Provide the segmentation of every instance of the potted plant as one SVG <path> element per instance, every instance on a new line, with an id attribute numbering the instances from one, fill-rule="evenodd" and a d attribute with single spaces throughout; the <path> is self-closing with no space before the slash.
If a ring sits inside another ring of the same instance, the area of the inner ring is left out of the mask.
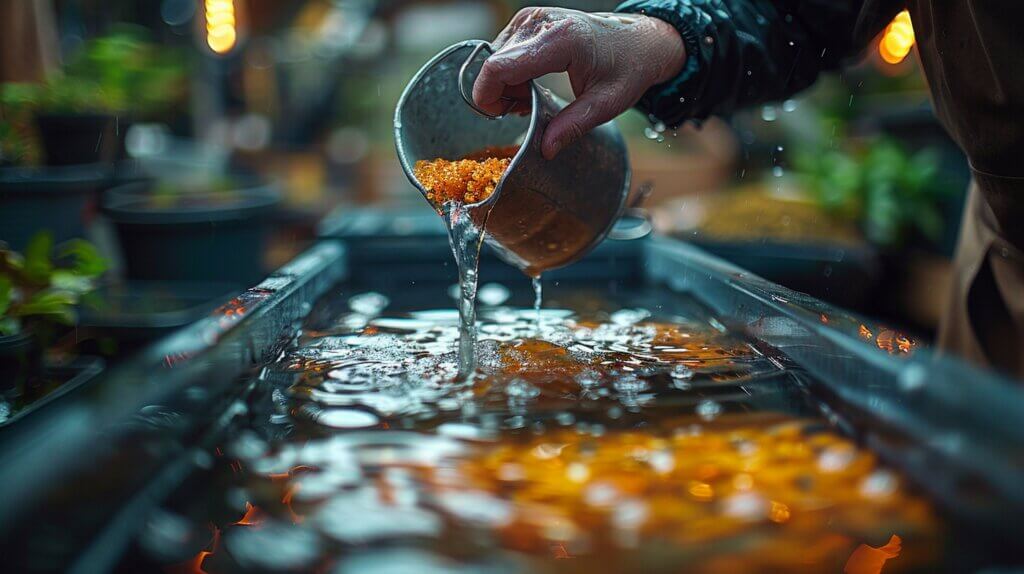
<path id="1" fill-rule="evenodd" d="M 95 196 L 110 176 L 106 170 L 97 165 L 53 167 L 32 167 L 39 154 L 32 131 L 23 118 L 0 106 L 0 240 L 15 250 L 25 249 L 32 235 L 42 229 L 50 229 L 58 242 L 84 237 L 86 217 Z"/>
<path id="2" fill-rule="evenodd" d="M 853 142 L 838 149 L 806 151 L 796 154 L 794 164 L 798 184 L 810 199 L 830 213 L 858 224 L 869 242 L 884 249 L 892 249 L 911 241 L 936 242 L 941 239 L 946 223 L 943 218 L 943 206 L 955 192 L 938 178 L 939 164 L 937 154 L 928 148 L 911 154 L 894 140 L 882 137 Z"/>
<path id="3" fill-rule="evenodd" d="M 135 183 L 111 189 L 104 197 L 103 212 L 114 224 L 124 258 L 128 279 L 161 280 L 221 281 L 247 285 L 264 277 L 264 249 L 270 229 L 269 213 L 280 203 L 280 195 L 273 186 L 243 178 L 225 178 L 214 181 Z"/>
<path id="4" fill-rule="evenodd" d="M 8 394 L 20 392 L 42 370 L 42 350 L 58 335 L 61 328 L 76 323 L 76 306 L 81 296 L 94 288 L 95 281 L 105 270 L 107 264 L 92 245 L 82 240 L 72 240 L 55 247 L 50 233 L 40 232 L 31 240 L 23 255 L 0 243 L 0 383 L 2 392 Z"/>
<path id="5" fill-rule="evenodd" d="M 82 50 L 61 72 L 50 77 L 43 84 L 6 84 L 0 92 L 0 109 L 6 115 L 28 111 L 34 117 L 46 165 L 74 165 L 113 161 L 123 154 L 123 143 L 128 121 L 158 119 L 183 99 L 188 81 L 184 56 L 177 50 L 161 47 L 146 41 L 144 33 L 134 28 L 122 26 L 113 34 L 89 41 Z"/>

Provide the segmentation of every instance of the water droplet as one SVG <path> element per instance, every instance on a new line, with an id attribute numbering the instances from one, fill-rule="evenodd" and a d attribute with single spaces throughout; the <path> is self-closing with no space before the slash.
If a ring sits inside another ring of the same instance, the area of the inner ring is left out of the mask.
<path id="1" fill-rule="evenodd" d="M 772 173 L 774 177 L 782 177 L 784 174 L 784 169 L 780 166 L 774 166 L 772 170 Z"/>
<path id="2" fill-rule="evenodd" d="M 379 418 L 375 415 L 371 413 L 354 409 L 328 409 L 319 413 L 317 417 L 317 423 L 334 428 L 365 428 L 374 426 L 379 423 Z"/>
<path id="3" fill-rule="evenodd" d="M 777 112 L 775 106 L 767 105 L 762 107 L 761 115 L 762 119 L 767 122 L 774 122 L 777 118 Z"/>
<path id="4" fill-rule="evenodd" d="M 671 378 L 679 380 L 687 380 L 691 379 L 694 375 L 694 371 L 685 365 L 680 364 L 673 367 L 669 374 Z"/>
<path id="5" fill-rule="evenodd" d="M 715 40 L 714 39 L 712 36 L 707 36 L 704 38 L 704 42 L 709 45 L 713 44 Z"/>
<path id="6" fill-rule="evenodd" d="M 353 296 L 348 301 L 348 305 L 351 310 L 360 314 L 373 316 L 379 314 L 389 305 L 390 301 L 388 297 L 382 294 L 374 292 L 368 292 Z"/>
<path id="7" fill-rule="evenodd" d="M 782 108 L 784 112 L 792 112 L 796 110 L 797 106 L 797 101 L 790 99 L 783 101 Z"/>
<path id="8" fill-rule="evenodd" d="M 685 96 L 681 96 L 679 99 L 680 104 L 681 103 L 685 103 L 686 99 L 686 97 Z"/>
<path id="9" fill-rule="evenodd" d="M 657 140 L 661 135 L 651 127 L 645 127 L 644 132 L 644 136 L 648 139 L 653 140 Z"/>
<path id="10" fill-rule="evenodd" d="M 711 421 L 718 417 L 722 411 L 722 407 L 718 402 L 708 399 L 700 402 L 696 408 L 696 412 L 700 418 L 706 421 Z"/>
<path id="11" fill-rule="evenodd" d="M 498 283 L 487 283 L 478 290 L 477 296 L 479 301 L 485 305 L 492 306 L 500 305 L 506 302 L 510 296 L 510 292 L 508 288 Z"/>

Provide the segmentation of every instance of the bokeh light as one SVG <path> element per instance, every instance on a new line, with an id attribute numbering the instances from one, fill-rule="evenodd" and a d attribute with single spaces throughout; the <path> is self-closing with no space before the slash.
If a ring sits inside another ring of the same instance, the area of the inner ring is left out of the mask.
<path id="1" fill-rule="evenodd" d="M 237 39 L 235 6 L 233 0 L 205 0 L 205 15 L 208 46 L 215 52 L 219 54 L 224 54 L 228 52 L 236 45 Z"/>
<path id="2" fill-rule="evenodd" d="M 897 15 L 885 30 L 879 43 L 879 53 L 883 61 L 889 64 L 898 64 L 905 59 L 913 47 L 915 40 L 910 14 L 905 10 Z"/>

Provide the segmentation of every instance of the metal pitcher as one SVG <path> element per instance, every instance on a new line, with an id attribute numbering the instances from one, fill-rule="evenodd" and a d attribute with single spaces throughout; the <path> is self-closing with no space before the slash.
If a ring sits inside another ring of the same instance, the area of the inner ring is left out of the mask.
<path id="1" fill-rule="evenodd" d="M 531 81 L 531 106 L 528 115 L 506 114 L 494 117 L 477 108 L 468 92 L 483 62 L 482 51 L 492 49 L 486 41 L 472 40 L 452 45 L 433 58 L 413 77 L 398 102 L 394 123 L 397 152 L 406 175 L 422 193 L 427 194 L 412 173 L 416 161 L 440 158 L 455 160 L 488 147 L 522 144 L 490 198 L 468 207 L 471 219 L 486 232 L 486 240 L 504 260 L 532 276 L 576 261 L 605 238 L 625 208 L 630 186 L 630 168 L 625 143 L 614 122 L 604 124 L 563 149 L 555 160 L 547 161 L 541 155 L 541 138 L 549 122 L 568 103 Z"/>

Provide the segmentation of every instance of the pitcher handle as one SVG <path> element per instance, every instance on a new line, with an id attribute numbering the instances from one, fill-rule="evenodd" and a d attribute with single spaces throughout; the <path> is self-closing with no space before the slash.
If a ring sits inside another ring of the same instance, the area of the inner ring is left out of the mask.
<path id="1" fill-rule="evenodd" d="M 492 114 L 481 108 L 476 104 L 471 95 L 466 92 L 465 79 L 466 73 L 471 63 L 475 61 L 481 51 L 486 48 L 492 55 L 494 51 L 490 44 L 486 42 L 479 42 L 475 47 L 460 68 L 458 78 L 458 90 L 465 103 L 478 114 L 488 119 L 497 120 L 503 118 L 510 113 L 516 104 L 515 98 L 501 97 L 502 100 L 510 103 L 502 114 L 496 115 Z"/>

